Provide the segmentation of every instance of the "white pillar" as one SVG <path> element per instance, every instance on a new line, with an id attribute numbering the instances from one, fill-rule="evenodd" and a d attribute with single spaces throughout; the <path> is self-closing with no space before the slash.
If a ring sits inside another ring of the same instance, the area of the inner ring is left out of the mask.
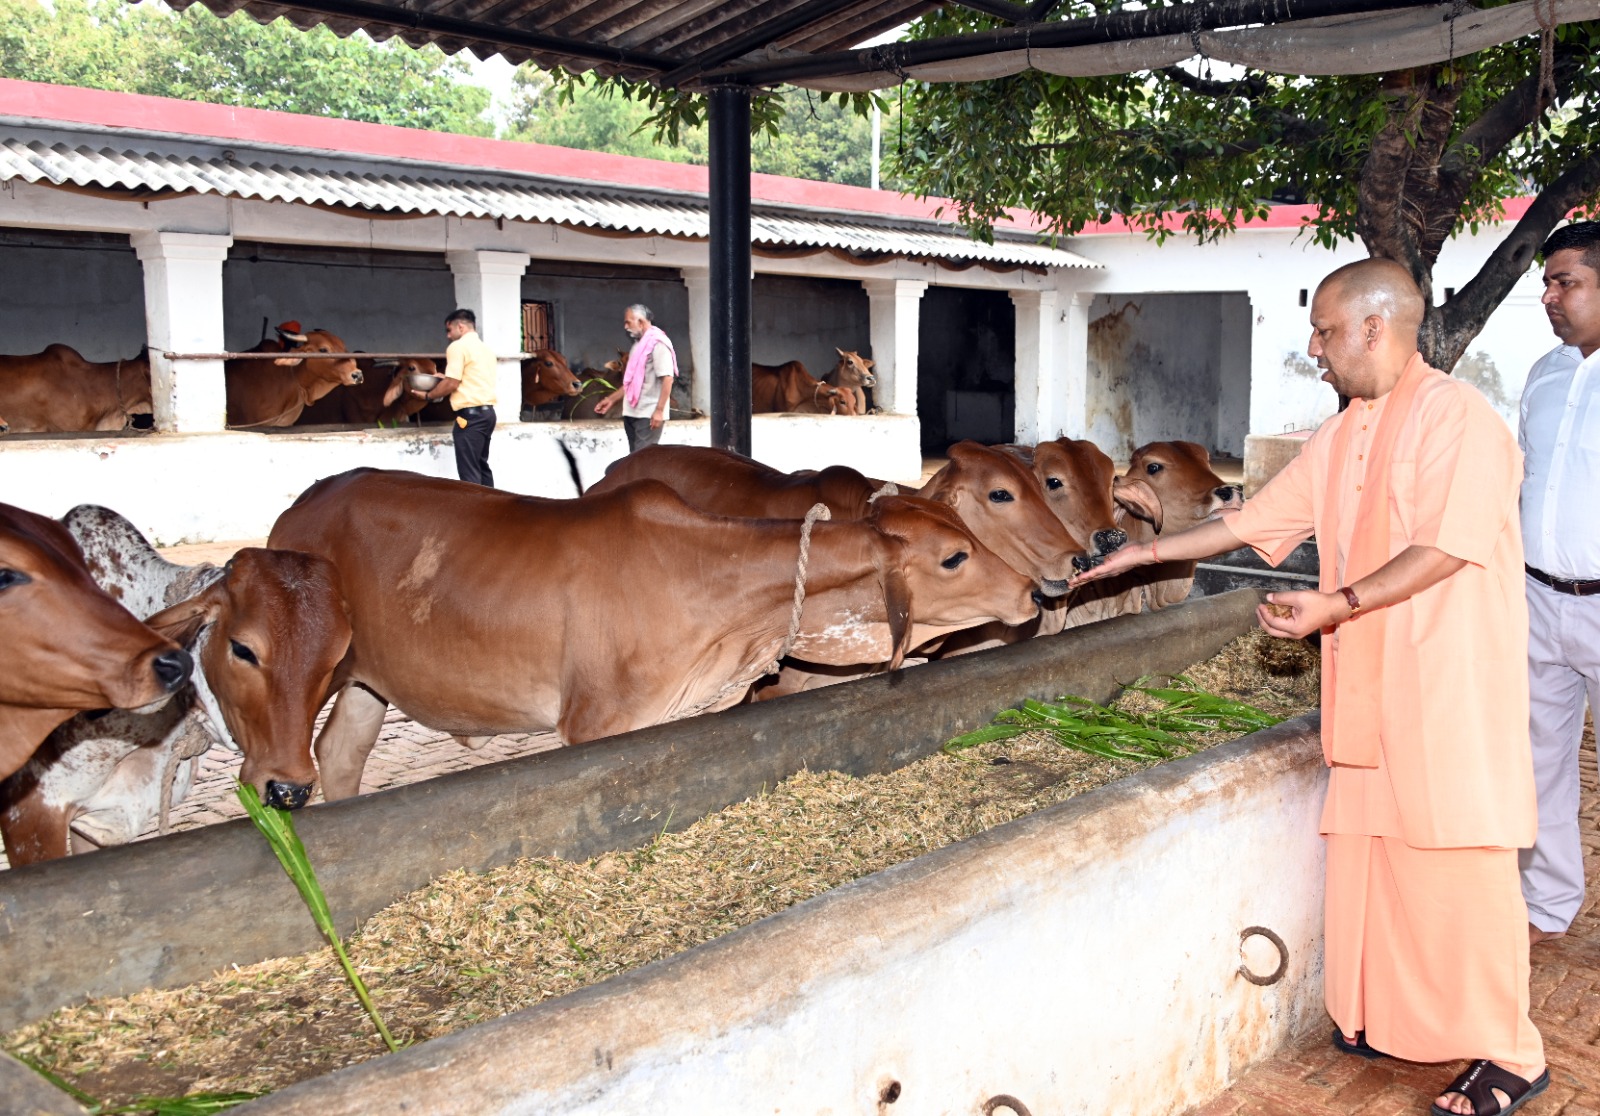
<path id="1" fill-rule="evenodd" d="M 159 231 L 132 233 L 130 240 L 143 266 L 147 339 L 150 350 L 154 423 L 157 430 L 188 433 L 224 430 L 226 423 L 226 396 L 222 361 L 171 361 L 162 353 L 218 352 L 224 350 L 222 264 L 232 243 L 232 236 Z"/>
<path id="2" fill-rule="evenodd" d="M 485 250 L 451 250 L 445 253 L 453 274 L 457 307 L 474 310 L 479 336 L 501 357 L 509 357 L 523 351 L 521 279 L 532 258 L 526 253 Z M 518 360 L 501 360 L 498 371 L 496 414 L 497 426 L 519 422 L 521 411 L 521 368 Z M 441 313 L 438 327 L 442 336 L 444 327 Z"/>
<path id="3" fill-rule="evenodd" d="M 871 355 L 878 384 L 874 391 L 874 400 L 883 411 L 893 414 L 916 415 L 919 346 L 920 300 L 929 285 L 925 280 L 868 279 L 861 282 L 869 297 Z"/>
<path id="4" fill-rule="evenodd" d="M 1089 437 L 1089 425 L 1087 412 L 1089 309 L 1094 297 L 1092 293 L 1063 294 L 1059 301 L 1059 323 L 1057 364 L 1061 371 L 1057 380 L 1060 393 L 1058 404 L 1061 436 L 1082 439 Z"/>
<path id="5" fill-rule="evenodd" d="M 684 354 L 681 347 L 679 353 L 680 369 L 685 362 L 692 366 L 689 388 L 691 407 L 703 414 L 710 414 L 710 364 L 711 360 L 710 317 L 710 267 L 685 267 L 680 269 L 681 278 L 688 291 L 688 361 L 684 362 Z"/>
<path id="6" fill-rule="evenodd" d="M 1014 398 L 1015 438 L 1019 444 L 1032 444 L 1060 436 L 1064 425 L 1062 379 L 1056 348 L 1059 321 L 1058 292 L 1052 289 L 1010 290 L 1015 312 Z"/>

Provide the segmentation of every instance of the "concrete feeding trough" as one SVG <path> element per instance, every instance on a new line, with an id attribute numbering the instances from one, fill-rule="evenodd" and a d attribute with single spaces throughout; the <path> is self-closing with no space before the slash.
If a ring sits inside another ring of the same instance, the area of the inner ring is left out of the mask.
<path id="1" fill-rule="evenodd" d="M 1297 721 L 1140 774 L 844 887 L 683 954 L 530 1009 L 278 1093 L 236 1110 L 245 1113 L 718 1111 L 1177 1113 L 1214 1093 L 1319 1016 L 1321 855 L 1316 806 L 1324 783 L 1314 719 Z M 900 767 L 1025 696 L 1111 698 L 1123 681 L 1204 660 L 1251 625 L 1258 594 L 1244 590 L 1003 649 L 435 779 L 302 813 L 298 824 L 343 930 L 449 868 L 489 868 L 527 854 L 585 857 L 650 841 L 670 812 L 676 828 L 806 767 L 862 774 Z M 272 855 L 245 821 L 0 874 L 6 1030 L 77 999 L 192 983 L 227 965 L 316 948 L 320 940 Z"/>

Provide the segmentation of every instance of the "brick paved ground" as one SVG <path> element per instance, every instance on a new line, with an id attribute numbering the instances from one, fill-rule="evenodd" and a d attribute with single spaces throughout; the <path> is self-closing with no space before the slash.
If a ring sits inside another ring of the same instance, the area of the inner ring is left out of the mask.
<path id="1" fill-rule="evenodd" d="M 1596 774 L 1593 731 L 1586 734 L 1582 763 L 1583 788 L 1582 813 L 1589 880 L 1586 904 L 1566 937 L 1537 945 L 1532 952 L 1532 1015 L 1543 1035 L 1552 1077 L 1550 1090 L 1518 1111 L 1529 1116 L 1600 1116 L 1600 906 L 1600 786 Z M 1466 1065 L 1419 1065 L 1391 1060 L 1369 1061 L 1336 1052 L 1330 1045 L 1331 1022 L 1287 1053 L 1250 1071 L 1221 1097 L 1190 1112 L 1189 1116 L 1384 1116 L 1425 1113 L 1443 1085 Z"/>

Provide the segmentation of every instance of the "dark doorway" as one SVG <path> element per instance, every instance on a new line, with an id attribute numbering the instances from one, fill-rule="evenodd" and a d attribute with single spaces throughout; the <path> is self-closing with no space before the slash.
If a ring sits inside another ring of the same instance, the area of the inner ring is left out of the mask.
<path id="1" fill-rule="evenodd" d="M 933 286 L 925 292 L 920 307 L 918 388 L 917 403 L 923 454 L 941 455 L 951 443 L 968 438 L 991 444 L 1012 441 L 1014 434 L 1015 311 L 1010 297 L 1004 292 Z"/>

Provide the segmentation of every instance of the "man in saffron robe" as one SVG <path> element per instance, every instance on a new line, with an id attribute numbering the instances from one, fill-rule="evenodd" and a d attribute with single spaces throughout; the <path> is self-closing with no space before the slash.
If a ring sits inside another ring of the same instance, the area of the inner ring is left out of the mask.
<path id="1" fill-rule="evenodd" d="M 1527 724 L 1526 609 L 1518 502 L 1522 458 L 1507 426 L 1474 388 L 1427 366 L 1416 349 L 1425 304 L 1409 273 L 1393 261 L 1367 260 L 1336 270 L 1319 287 L 1311 309 L 1310 354 L 1349 407 L 1323 424 L 1297 458 L 1238 512 L 1146 545 L 1124 548 L 1075 581 L 1090 580 L 1158 560 L 1199 559 L 1249 544 L 1274 565 L 1315 534 L 1321 559 L 1320 590 L 1271 593 L 1258 615 L 1267 633 L 1288 639 L 1323 631 L 1322 739 L 1331 778 L 1320 827 L 1327 841 L 1325 998 L 1339 1048 L 1367 1057 L 1393 1056 L 1420 1062 L 1472 1061 L 1434 1103 L 1434 1114 L 1510 1112 L 1549 1086 L 1541 1038 L 1530 1019 L 1527 914 L 1519 889 L 1518 853 L 1536 834 L 1537 818 Z"/>

